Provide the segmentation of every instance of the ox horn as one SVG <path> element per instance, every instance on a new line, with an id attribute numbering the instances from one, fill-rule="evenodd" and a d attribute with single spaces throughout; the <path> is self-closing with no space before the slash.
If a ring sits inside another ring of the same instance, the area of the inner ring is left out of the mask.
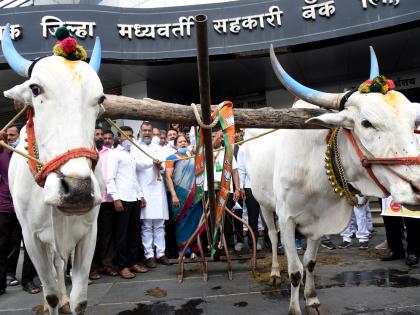
<path id="1" fill-rule="evenodd" d="M 275 73 L 278 78 L 281 82 L 290 92 L 298 97 L 303 100 L 321 107 L 331 109 L 339 109 L 341 99 L 344 93 L 327 93 L 318 91 L 307 87 L 301 84 L 292 78 L 283 68 L 280 64 L 275 55 L 273 44 L 270 47 L 270 59 Z"/>
<path id="2" fill-rule="evenodd" d="M 380 75 L 379 72 L 379 68 L 377 58 L 374 50 L 372 46 L 369 46 L 370 50 L 370 56 L 371 60 L 370 67 L 370 77 L 369 77 L 371 80 Z"/>
<path id="3" fill-rule="evenodd" d="M 2 39 L 2 43 L 1 43 L 3 54 L 7 62 L 12 69 L 19 75 L 24 77 L 28 77 L 28 70 L 32 62 L 24 58 L 18 53 L 13 44 L 12 40 L 10 36 L 10 24 L 8 23 L 4 29 Z"/>
<path id="4" fill-rule="evenodd" d="M 89 65 L 97 72 L 95 73 L 99 73 L 99 71 L 101 63 L 101 44 L 100 39 L 97 35 L 95 42 L 95 43 L 90 60 Z"/>

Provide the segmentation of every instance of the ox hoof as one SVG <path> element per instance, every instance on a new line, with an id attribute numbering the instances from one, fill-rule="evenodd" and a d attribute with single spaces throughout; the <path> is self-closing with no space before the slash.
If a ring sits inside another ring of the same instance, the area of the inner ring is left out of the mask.
<path id="1" fill-rule="evenodd" d="M 302 315 L 301 311 L 299 310 L 301 309 L 297 309 L 293 308 L 294 309 L 289 309 L 288 314 L 289 315 Z"/>
<path id="2" fill-rule="evenodd" d="M 32 310 L 36 315 L 41 315 L 47 312 L 48 312 L 48 307 L 45 305 L 37 305 L 33 307 Z"/>
<path id="3" fill-rule="evenodd" d="M 72 314 L 71 309 L 68 301 L 67 303 L 66 303 L 62 306 L 59 308 L 59 312 L 63 314 Z"/>
<path id="4" fill-rule="evenodd" d="M 87 307 L 87 301 L 82 301 L 84 302 L 80 302 L 75 309 L 75 314 L 78 315 L 84 315 L 85 311 Z"/>
<path id="5" fill-rule="evenodd" d="M 323 315 L 325 314 L 322 309 L 320 304 L 314 304 L 312 305 L 307 305 L 306 308 L 306 314 L 309 315 Z"/>
<path id="6" fill-rule="evenodd" d="M 182 283 L 183 281 L 183 274 L 178 274 L 178 283 Z"/>
<path id="7" fill-rule="evenodd" d="M 228 271 L 228 276 L 229 280 L 233 280 L 233 273 L 230 269 L 230 271 Z"/>
<path id="8" fill-rule="evenodd" d="M 280 276 L 274 276 L 272 275 L 270 279 L 269 285 L 270 284 L 272 286 L 276 286 L 277 284 L 277 279 L 279 284 L 281 283 L 280 278 Z"/>

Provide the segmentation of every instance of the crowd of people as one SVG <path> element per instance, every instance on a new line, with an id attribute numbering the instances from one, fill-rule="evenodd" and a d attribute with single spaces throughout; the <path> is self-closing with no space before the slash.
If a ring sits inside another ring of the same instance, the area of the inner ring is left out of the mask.
<path id="1" fill-rule="evenodd" d="M 135 135 L 130 126 L 121 126 L 117 133 L 97 125 L 95 131 L 95 143 L 99 153 L 101 169 L 105 189 L 97 220 L 98 226 L 96 246 L 89 277 L 92 281 L 100 279 L 102 275 L 119 276 L 128 280 L 155 268 L 158 264 L 169 265 L 169 258 L 177 258 L 198 226 L 203 212 L 203 203 L 194 201 L 195 189 L 195 163 L 193 157 L 195 150 L 195 128 L 180 128 L 179 124 L 172 124 L 168 130 L 159 129 L 146 121 L 141 123 L 139 134 Z M 7 286 L 18 285 L 16 271 L 22 240 L 21 228 L 14 212 L 13 203 L 8 186 L 8 168 L 12 152 L 0 146 L 0 295 L 4 293 Z M 261 250 L 264 244 L 271 249 L 266 232 L 263 241 L 258 241 L 259 231 L 265 225 L 260 213 L 260 206 L 253 196 L 241 146 L 235 145 L 232 167 L 232 180 L 227 206 L 240 217 L 245 216 L 257 239 L 257 250 Z M 420 252 L 420 219 L 384 216 L 387 240 L 376 247 L 388 250 L 388 254 L 381 259 L 385 261 L 405 258 L 407 266 L 418 264 Z M 364 206 L 354 209 L 352 220 L 341 236 L 343 241 L 336 246 L 328 235 L 321 240 L 321 246 L 331 250 L 350 247 L 354 238 L 358 240 L 360 250 L 368 249 L 373 228 L 368 201 Z M 229 251 L 244 252 L 251 247 L 251 238 L 245 236 L 243 223 L 226 217 L 223 229 Z M 223 134 L 221 130 L 213 129 L 212 136 L 214 151 L 214 182 L 216 193 L 220 190 L 224 152 Z M 34 283 L 36 271 L 25 249 L 21 282 L 23 289 L 32 294 L 40 292 L 41 288 Z M 0 135 L 13 148 L 19 143 L 19 126 L 12 126 Z M 195 257 L 199 251 L 196 240 L 186 250 L 187 256 Z M 302 249 L 301 235 L 296 232 L 296 249 Z M 200 235 L 204 250 L 208 250 L 207 237 Z M 407 232 L 407 250 L 403 246 L 402 239 L 405 228 Z M 280 242 L 278 253 L 284 252 Z M 243 135 L 238 131 L 237 140 Z M 207 180 L 203 189 L 207 192 Z M 359 203 L 365 198 L 360 195 Z M 204 227 L 200 232 L 206 233 Z"/>
<path id="2" fill-rule="evenodd" d="M 99 213 L 97 242 L 90 276 L 92 280 L 99 279 L 103 273 L 112 276 L 119 275 L 127 279 L 134 278 L 137 273 L 144 273 L 160 264 L 169 265 L 169 258 L 177 258 L 198 226 L 203 213 L 202 201 L 194 201 L 195 189 L 195 162 L 193 158 L 195 147 L 195 129 L 185 128 L 181 131 L 178 124 L 172 124 L 168 131 L 154 127 L 151 123 L 146 121 L 141 124 L 139 134 L 135 136 L 131 127 L 121 126 L 116 135 L 111 131 L 98 126 L 95 131 L 95 141 L 100 157 L 103 177 L 106 187 Z M 239 154 L 238 161 L 233 160 L 233 172 L 230 195 L 226 205 L 242 217 L 242 206 L 234 206 L 237 201 L 245 200 L 248 212 L 248 222 L 258 236 L 259 205 L 252 196 L 244 166 L 243 155 Z M 215 191 L 219 191 L 222 174 L 224 153 L 222 130 L 212 131 L 214 152 L 214 171 Z M 244 250 L 243 226 L 239 221 L 225 220 L 224 231 L 229 250 Z M 187 256 L 195 256 L 200 252 L 196 240 L 186 250 Z M 200 235 L 204 248 L 208 249 L 207 238 Z M 204 190 L 207 191 L 206 180 Z M 238 156 L 237 149 L 234 156 Z"/>

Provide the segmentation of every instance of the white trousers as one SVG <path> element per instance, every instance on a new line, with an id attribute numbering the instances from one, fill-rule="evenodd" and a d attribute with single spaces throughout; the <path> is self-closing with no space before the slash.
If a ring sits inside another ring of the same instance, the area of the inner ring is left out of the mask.
<path id="1" fill-rule="evenodd" d="M 164 227 L 165 219 L 141 219 L 142 228 L 141 233 L 142 238 L 142 242 L 144 249 L 145 259 L 154 258 L 153 244 L 156 248 L 156 258 L 159 258 L 165 255 L 165 231 Z"/>
<path id="2" fill-rule="evenodd" d="M 369 205 L 369 201 L 367 204 L 359 208 L 353 206 L 353 212 L 352 217 L 349 224 L 345 230 L 340 234 L 343 238 L 343 241 L 351 242 L 352 241 L 351 237 L 354 232 L 359 242 L 364 242 L 368 241 L 370 232 L 372 229 L 372 224 L 370 210 Z M 363 197 L 358 197 L 358 202 L 362 202 Z"/>

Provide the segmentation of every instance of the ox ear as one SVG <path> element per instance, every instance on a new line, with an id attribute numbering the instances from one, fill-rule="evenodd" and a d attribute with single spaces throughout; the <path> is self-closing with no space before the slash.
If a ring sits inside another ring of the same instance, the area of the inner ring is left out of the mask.
<path id="1" fill-rule="evenodd" d="M 311 123 L 325 127 L 329 128 L 338 127 L 343 127 L 349 129 L 353 129 L 354 123 L 354 121 L 351 116 L 349 111 L 348 110 L 344 110 L 337 113 L 329 113 L 308 119 L 305 123 L 311 122 Z"/>
<path id="2" fill-rule="evenodd" d="M 21 104 L 28 105 L 32 105 L 32 95 L 31 90 L 28 85 L 30 81 L 27 81 L 23 83 L 15 86 L 11 89 L 4 91 L 4 96 L 7 98 L 12 99 L 16 102 L 23 103 Z"/>

